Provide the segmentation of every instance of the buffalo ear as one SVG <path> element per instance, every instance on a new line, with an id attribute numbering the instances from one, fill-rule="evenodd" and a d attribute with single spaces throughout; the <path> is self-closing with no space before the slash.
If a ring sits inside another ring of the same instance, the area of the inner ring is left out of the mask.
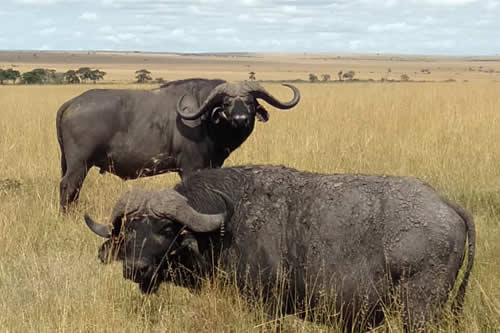
<path id="1" fill-rule="evenodd" d="M 183 239 L 181 243 L 179 248 L 172 254 L 186 255 L 187 260 L 189 260 L 193 266 L 200 270 L 200 273 L 207 272 L 209 266 L 205 258 L 201 254 L 199 250 L 198 241 L 193 233 L 187 230 L 183 231 Z"/>
<path id="2" fill-rule="evenodd" d="M 199 107 L 198 103 L 195 97 L 189 94 L 182 96 L 178 101 L 178 109 L 179 109 L 185 114 L 194 114 Z"/>
<path id="3" fill-rule="evenodd" d="M 181 232 L 182 238 L 182 240 L 178 249 L 174 250 L 171 254 L 171 255 L 176 254 L 184 250 L 188 250 L 192 252 L 192 253 L 196 255 L 200 255 L 198 244 L 198 242 L 196 238 L 192 232 L 188 230 L 185 230 Z"/>
<path id="4" fill-rule="evenodd" d="M 269 119 L 269 114 L 267 110 L 261 105 L 258 103 L 257 102 L 256 112 L 256 116 L 259 121 L 263 122 L 267 122 Z"/>
<path id="5" fill-rule="evenodd" d="M 219 124 L 221 119 L 222 118 L 223 118 L 227 120 L 227 116 L 225 115 L 224 110 L 220 107 L 216 107 L 212 110 L 211 114 L 210 119 L 214 124 Z M 205 115 L 201 117 L 206 117 Z"/>

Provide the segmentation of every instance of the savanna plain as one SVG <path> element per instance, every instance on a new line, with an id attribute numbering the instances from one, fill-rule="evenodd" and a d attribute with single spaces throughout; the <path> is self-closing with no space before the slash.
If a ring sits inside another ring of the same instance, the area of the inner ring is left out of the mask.
<path id="1" fill-rule="evenodd" d="M 108 73 L 102 84 L 24 86 L 20 85 L 0 85 L 0 331 L 11 332 L 264 332 L 275 328 L 280 318 L 269 317 L 262 302 L 247 299 L 224 277 L 206 283 L 199 293 L 164 283 L 156 295 L 143 296 L 135 284 L 122 278 L 121 264 L 101 265 L 97 259 L 97 250 L 102 241 L 89 231 L 82 218 L 85 211 L 102 222 L 106 221 L 117 198 L 131 188 L 170 188 L 180 180 L 175 173 L 125 182 L 109 174 L 101 175 L 93 168 L 85 182 L 78 204 L 65 215 L 59 213 L 60 152 L 56 137 L 55 113 L 63 102 L 87 90 L 100 87 L 110 88 L 151 89 L 159 85 L 132 84 L 135 70 L 146 68 L 168 80 L 191 77 L 223 78 L 230 80 L 245 80 L 251 70 L 267 89 L 283 101 L 290 98 L 289 90 L 270 80 L 307 79 L 307 73 L 330 73 L 333 81 L 340 70 L 355 69 L 357 77 L 376 81 L 309 83 L 296 83 L 302 94 L 302 101 L 293 110 L 281 111 L 268 106 L 271 115 L 268 123 L 257 123 L 254 134 L 226 160 L 225 166 L 248 164 L 280 164 L 313 172 L 387 174 L 414 176 L 428 182 L 446 197 L 462 205 L 474 216 L 477 234 L 476 259 L 462 314 L 458 323 L 445 310 L 440 321 L 428 328 L 430 332 L 500 332 L 500 167 L 500 73 L 478 71 L 479 66 L 500 70 L 500 60 L 445 58 L 411 58 L 343 56 L 265 55 L 222 57 L 216 55 L 181 57 L 141 54 L 123 55 L 109 54 L 43 55 L 0 54 L 0 68 L 15 65 L 23 70 L 49 66 L 61 71 L 82 66 L 98 67 Z M 283 332 L 340 332 L 333 323 L 302 321 L 293 315 L 280 319 Z M 374 332 L 403 332 L 399 313 L 388 312 L 388 319 Z M 412 80 L 405 82 L 379 81 L 382 76 L 398 77 L 406 72 Z M 430 68 L 431 74 L 420 74 L 423 67 Z"/>

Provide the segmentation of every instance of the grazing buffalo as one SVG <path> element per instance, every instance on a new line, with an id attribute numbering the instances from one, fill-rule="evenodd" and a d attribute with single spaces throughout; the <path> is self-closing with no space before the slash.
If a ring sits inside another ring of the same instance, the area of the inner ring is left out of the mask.
<path id="1" fill-rule="evenodd" d="M 270 115 L 258 101 L 259 98 L 280 109 L 288 109 L 293 107 L 301 100 L 298 88 L 288 84 L 283 84 L 292 89 L 294 96 L 290 102 L 280 102 L 256 82 L 229 83 L 222 80 L 188 79 L 169 83 L 156 90 L 113 90 L 103 89 L 91 90 L 63 104 L 57 113 L 56 126 L 61 152 L 62 179 L 60 183 L 60 204 L 63 211 L 69 203 L 77 200 L 83 182 L 91 166 L 100 167 L 101 173 L 110 172 L 125 180 L 175 171 L 182 176 L 199 169 L 221 167 L 229 154 L 241 145 L 253 131 L 255 118 L 266 123 Z"/>
<path id="2" fill-rule="evenodd" d="M 190 286 L 197 276 L 210 276 L 216 263 L 220 269 L 236 274 L 239 287 L 243 290 L 263 289 L 265 294 L 273 295 L 272 288 L 280 288 L 285 311 L 299 311 L 303 306 L 313 310 L 326 299 L 331 299 L 334 309 L 342 312 L 346 327 L 360 321 L 360 313 L 364 313 L 366 322 L 373 324 L 383 320 L 383 305 L 396 304 L 402 307 L 407 328 L 424 327 L 446 301 L 464 261 L 468 242 L 467 266 L 453 303 L 457 311 L 461 308 L 474 257 L 475 235 L 473 220 L 464 210 L 442 198 L 433 188 L 418 179 L 392 176 L 315 174 L 277 166 L 243 166 L 229 168 L 200 170 L 187 177 L 172 190 L 151 191 L 137 190 L 126 193 L 115 206 L 109 224 L 98 224 L 86 215 L 85 220 L 91 230 L 108 239 L 99 250 L 99 256 L 104 263 L 111 255 L 123 261 L 124 277 L 136 281 L 143 292 L 154 292 L 163 280 Z M 175 279 L 173 272 L 180 272 L 184 280 Z"/>

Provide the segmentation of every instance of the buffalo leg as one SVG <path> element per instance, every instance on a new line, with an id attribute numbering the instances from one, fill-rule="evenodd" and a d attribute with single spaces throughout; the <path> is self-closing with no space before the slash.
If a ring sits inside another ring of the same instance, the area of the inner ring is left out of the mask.
<path id="1" fill-rule="evenodd" d="M 80 163 L 80 164 L 71 166 L 68 168 L 60 183 L 60 207 L 63 212 L 67 209 L 67 206 L 78 199 L 81 188 L 84 180 L 87 174 L 88 170 L 86 163 Z"/>
<path id="2" fill-rule="evenodd" d="M 406 332 L 425 332 L 427 325 L 435 320 L 435 316 L 439 308 L 446 301 L 447 289 L 445 284 L 440 284 L 446 280 L 434 272 L 424 271 L 409 278 L 402 287 L 403 305 L 404 306 L 403 313 L 404 324 Z"/>

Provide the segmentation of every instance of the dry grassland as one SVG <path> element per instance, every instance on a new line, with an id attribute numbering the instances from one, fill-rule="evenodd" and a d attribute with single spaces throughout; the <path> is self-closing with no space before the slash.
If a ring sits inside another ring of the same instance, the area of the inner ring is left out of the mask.
<path id="1" fill-rule="evenodd" d="M 96 170 L 91 171 L 84 185 L 79 204 L 66 217 L 58 214 L 59 152 L 55 129 L 55 111 L 66 100 L 94 86 L 0 86 L 0 326 L 2 331 L 17 332 L 263 332 L 273 327 L 272 319 L 265 316 L 263 304 L 251 303 L 239 294 L 231 284 L 226 285 L 223 280 L 207 285 L 198 295 L 164 283 L 156 296 L 142 296 L 136 285 L 123 279 L 120 264 L 104 266 L 97 262 L 96 251 L 101 242 L 85 226 L 82 216 L 85 211 L 102 221 L 106 220 L 116 199 L 128 189 L 136 187 L 171 187 L 179 178 L 173 174 L 126 182 L 110 175 L 100 176 Z M 476 263 L 468 290 L 461 322 L 457 324 L 447 316 L 432 332 L 500 332 L 500 196 L 500 82 L 482 79 L 467 82 L 386 84 L 368 83 L 336 84 L 298 84 L 304 98 L 297 107 L 289 111 L 271 110 L 271 120 L 265 124 L 259 123 L 250 139 L 228 159 L 226 166 L 253 163 L 282 164 L 300 169 L 322 172 L 394 174 L 415 176 L 427 181 L 449 198 L 460 203 L 473 213 L 478 233 Z M 290 317 L 283 321 L 283 332 L 337 332 L 338 328 L 306 322 Z M 213 75 L 219 69 L 203 64 L 205 71 L 195 76 L 235 78 L 248 70 Z M 376 332 L 401 332 L 401 322 L 394 315 Z M 274 84 L 265 87 L 282 99 L 289 99 L 289 90 Z M 151 88 L 144 86 L 107 84 L 107 88 Z M 167 79 L 177 78 L 173 71 L 165 70 Z M 119 78 L 122 72 L 102 68 Z M 178 77 L 192 76 L 192 72 L 183 73 L 179 68 Z M 127 68 L 109 61 L 109 67 Z M 136 63 L 133 70 L 143 67 Z M 386 66 L 377 69 L 381 74 Z"/>

